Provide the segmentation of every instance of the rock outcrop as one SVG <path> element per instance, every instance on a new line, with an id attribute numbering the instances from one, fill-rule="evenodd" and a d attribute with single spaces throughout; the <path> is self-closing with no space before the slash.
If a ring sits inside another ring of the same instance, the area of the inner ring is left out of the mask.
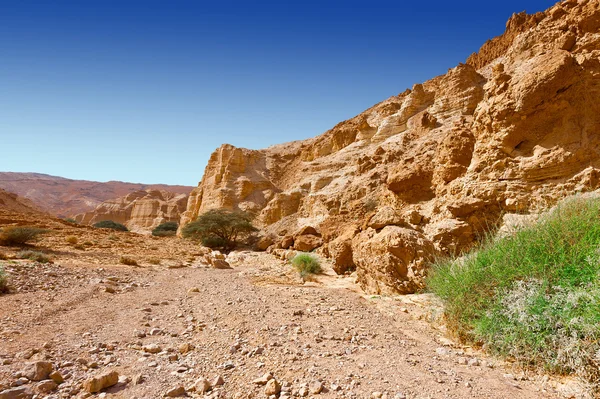
<path id="1" fill-rule="evenodd" d="M 104 201 L 124 196 L 132 192 L 142 190 L 163 190 L 180 194 L 188 194 L 194 187 L 172 185 L 127 183 L 118 181 L 100 182 L 68 179 L 60 177 L 36 173 L 0 172 L 0 188 L 18 195 L 31 201 L 36 207 L 57 217 L 68 217 L 93 210 Z"/>
<path id="2" fill-rule="evenodd" d="M 188 197 L 186 194 L 178 194 L 165 191 L 153 190 L 147 190 L 145 191 L 137 191 L 120 198 L 103 202 L 93 211 L 77 215 L 74 217 L 77 222 L 83 224 L 93 224 L 100 221 L 109 220 L 124 224 L 130 231 L 140 233 L 150 233 L 152 229 L 165 222 L 169 222 L 173 221 L 178 222 L 187 205 Z"/>
<path id="3" fill-rule="evenodd" d="M 258 151 L 224 145 L 212 155 L 200 185 L 192 192 L 182 224 L 211 208 L 243 209 L 257 214 L 256 221 L 278 248 L 297 247 L 295 232 L 307 225 L 318 229 L 323 235 L 304 248 L 322 243 L 319 252 L 332 257 L 339 273 L 356 267 L 359 281 L 367 292 L 412 292 L 420 287 L 430 258 L 437 254 L 451 254 L 466 250 L 487 230 L 496 228 L 503 214 L 535 212 L 574 192 L 594 190 L 600 186 L 600 53 L 600 0 L 566 0 L 537 15 L 516 14 L 509 20 L 505 34 L 489 41 L 464 64 L 380 103 L 315 138 L 271 147 Z"/>

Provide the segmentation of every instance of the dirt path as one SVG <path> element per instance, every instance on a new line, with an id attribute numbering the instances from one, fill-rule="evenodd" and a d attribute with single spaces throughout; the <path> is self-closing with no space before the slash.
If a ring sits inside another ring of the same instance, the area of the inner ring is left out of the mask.
<path id="1" fill-rule="evenodd" d="M 557 394 L 545 390 L 539 378 L 519 378 L 518 374 L 466 348 L 456 347 L 426 320 L 432 309 L 428 296 L 396 298 L 366 297 L 358 293 L 350 278 L 321 277 L 319 282 L 302 285 L 286 265 L 265 254 L 238 255 L 234 270 L 217 270 L 198 265 L 179 269 L 108 266 L 101 268 L 78 263 L 27 268 L 24 264 L 12 264 L 13 273 L 19 272 L 30 291 L 0 297 L 0 391 L 17 383 L 27 363 L 48 359 L 66 378 L 57 390 L 37 397 L 61 398 L 89 396 L 80 389 L 83 379 L 109 370 L 118 370 L 122 380 L 100 396 L 118 398 L 159 398 L 172 388 L 183 386 L 191 397 L 205 397 L 188 389 L 202 376 L 211 381 L 220 376 L 225 382 L 206 395 L 215 398 L 267 398 L 264 386 L 251 382 L 269 372 L 283 386 L 281 397 L 366 398 L 556 398 Z M 20 380 L 35 392 L 37 383 Z"/>

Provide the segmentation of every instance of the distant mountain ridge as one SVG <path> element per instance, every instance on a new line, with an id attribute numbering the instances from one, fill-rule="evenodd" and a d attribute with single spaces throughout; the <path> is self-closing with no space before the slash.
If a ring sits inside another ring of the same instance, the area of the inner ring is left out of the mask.
<path id="1" fill-rule="evenodd" d="M 118 181 L 100 182 L 81 180 L 77 180 L 37 173 L 0 172 L 0 189 L 13 193 L 29 200 L 40 209 L 60 217 L 69 217 L 93 210 L 100 204 L 107 200 L 125 196 L 133 192 L 143 190 L 159 190 L 171 192 L 177 194 L 189 194 L 193 187 L 177 185 L 131 183 Z"/>

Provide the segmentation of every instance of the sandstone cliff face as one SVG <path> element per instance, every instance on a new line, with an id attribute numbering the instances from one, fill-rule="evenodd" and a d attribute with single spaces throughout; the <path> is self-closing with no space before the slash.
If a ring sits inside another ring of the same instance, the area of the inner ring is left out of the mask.
<path id="1" fill-rule="evenodd" d="M 0 188 L 17 194 L 21 197 L 32 201 L 37 207 L 58 217 L 70 217 L 76 214 L 91 211 L 104 201 L 124 196 L 138 190 L 164 190 L 175 193 L 188 194 L 194 187 L 163 185 L 159 184 L 153 185 L 121 182 L 117 181 L 103 182 L 76 180 L 36 173 L 26 173 L 0 172 Z"/>
<path id="2" fill-rule="evenodd" d="M 265 235 L 273 236 L 276 248 L 305 226 L 312 226 L 322 235 L 321 253 L 332 256 L 340 272 L 355 266 L 363 289 L 375 293 L 409 293 L 421 286 L 428 259 L 437 254 L 449 254 L 468 249 L 486 230 L 497 226 L 502 214 L 535 212 L 574 192 L 595 190 L 600 184 L 600 0 L 566 0 L 536 15 L 516 14 L 509 20 L 505 34 L 486 43 L 476 55 L 446 73 L 382 102 L 316 138 L 253 151 L 223 145 L 212 155 L 199 187 L 193 190 L 181 223 L 188 222 L 207 209 L 219 207 L 254 211 Z"/>
<path id="3" fill-rule="evenodd" d="M 75 219 L 78 223 L 85 224 L 92 224 L 104 220 L 111 220 L 126 225 L 130 231 L 138 233 L 149 233 L 161 223 L 172 221 L 179 222 L 182 213 L 185 211 L 188 199 L 187 194 L 177 194 L 165 191 L 153 190 L 141 190 L 129 194 L 123 197 L 103 202 L 94 211 L 76 215 Z"/>

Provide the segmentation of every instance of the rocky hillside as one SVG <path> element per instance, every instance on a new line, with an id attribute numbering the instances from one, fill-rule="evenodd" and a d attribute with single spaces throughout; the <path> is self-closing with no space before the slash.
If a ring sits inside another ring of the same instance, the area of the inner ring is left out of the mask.
<path id="1" fill-rule="evenodd" d="M 181 214 L 185 211 L 188 198 L 188 194 L 176 194 L 168 191 L 150 190 L 139 190 L 119 198 L 106 201 L 97 206 L 95 210 L 77 215 L 74 217 L 77 222 L 83 224 L 92 224 L 104 220 L 111 220 L 126 225 L 130 231 L 141 233 L 149 233 L 154 228 L 162 223 L 172 221 L 179 222 Z"/>
<path id="2" fill-rule="evenodd" d="M 116 181 L 104 182 L 97 182 L 81 180 L 76 180 L 36 173 L 24 173 L 0 172 L 0 188 L 19 195 L 30 200 L 39 208 L 59 217 L 70 217 L 76 214 L 91 211 L 104 201 L 124 196 L 132 192 L 142 190 L 165 190 L 173 193 L 188 194 L 192 188 L 187 186 L 174 186 L 158 184 L 152 185 L 148 184 L 128 183 Z"/>
<path id="3" fill-rule="evenodd" d="M 30 201 L 24 198 L 19 197 L 17 194 L 11 193 L 4 190 L 0 189 L 0 209 L 13 212 L 28 213 L 41 213 L 41 211 L 35 207 L 35 205 Z"/>
<path id="4" fill-rule="evenodd" d="M 200 184 L 191 194 L 182 224 L 208 209 L 220 207 L 254 212 L 267 237 L 262 242 L 275 252 L 288 248 L 317 249 L 332 258 L 339 273 L 356 266 L 361 287 L 371 293 L 410 293 L 420 288 L 428 260 L 437 254 L 449 254 L 469 248 L 487 230 L 499 224 L 502 214 L 536 212 L 572 192 L 593 190 L 599 186 L 600 145 L 600 0 L 566 0 L 537 15 L 516 14 L 508 21 L 505 34 L 486 43 L 466 63 L 380 103 L 315 138 L 254 151 L 225 145 L 213 152 Z"/>

